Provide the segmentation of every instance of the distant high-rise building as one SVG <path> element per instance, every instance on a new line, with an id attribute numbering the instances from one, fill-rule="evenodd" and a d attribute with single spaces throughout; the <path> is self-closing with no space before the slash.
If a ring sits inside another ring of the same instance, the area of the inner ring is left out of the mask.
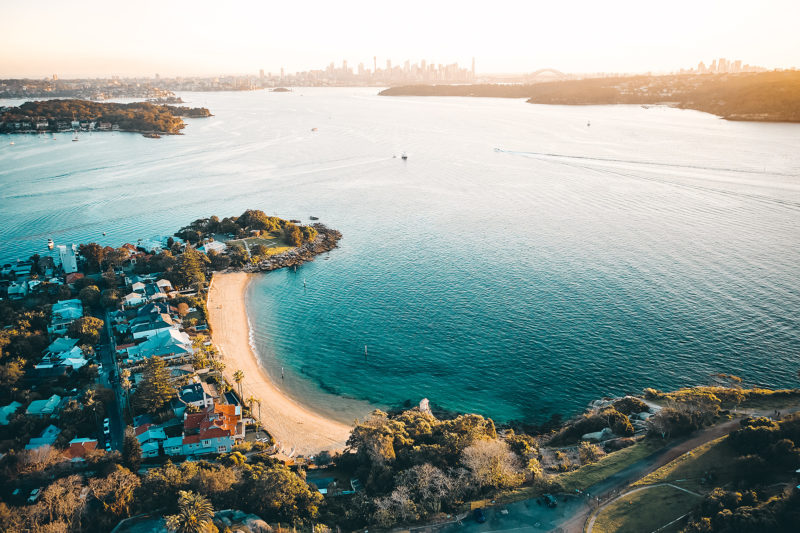
<path id="1" fill-rule="evenodd" d="M 280 74 L 281 81 L 283 78 L 284 80 L 284 67 L 281 67 Z"/>
<path id="2" fill-rule="evenodd" d="M 475 57 L 473 57 L 472 60 L 471 71 L 472 77 L 474 80 L 475 76 Z"/>
<path id="3" fill-rule="evenodd" d="M 391 59 L 387 59 L 386 62 L 386 69 L 387 71 L 391 71 L 392 69 L 392 64 Z"/>
<path id="4" fill-rule="evenodd" d="M 155 79 L 158 80 L 160 79 L 160 77 L 158 73 L 155 73 Z"/>
<path id="5" fill-rule="evenodd" d="M 265 75 L 264 71 L 265 70 L 261 69 L 259 71 L 259 77 L 262 81 L 264 79 Z"/>
<path id="6" fill-rule="evenodd" d="M 342 72 L 346 74 L 348 70 L 347 64 L 347 60 L 343 60 L 342 65 Z"/>
<path id="7" fill-rule="evenodd" d="M 377 71 L 377 57 L 375 56 L 373 56 L 373 73 L 376 73 Z"/>
<path id="8" fill-rule="evenodd" d="M 718 68 L 717 65 L 717 61 L 718 60 L 714 59 L 709 67 L 709 71 L 713 73 L 716 73 Z"/>
<path id="9" fill-rule="evenodd" d="M 705 73 L 707 72 L 707 68 L 704 63 L 704 62 L 701 61 L 698 65 L 697 67 L 697 71 L 700 73 Z"/>
<path id="10" fill-rule="evenodd" d="M 53 74 L 52 77 L 53 81 L 57 81 L 58 80 L 58 76 L 57 74 Z"/>

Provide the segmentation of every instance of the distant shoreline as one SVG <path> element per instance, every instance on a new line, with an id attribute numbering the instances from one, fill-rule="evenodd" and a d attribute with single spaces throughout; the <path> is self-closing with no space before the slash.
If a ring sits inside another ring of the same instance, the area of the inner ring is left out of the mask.
<path id="1" fill-rule="evenodd" d="M 609 105 L 622 104 L 647 106 L 663 105 L 683 109 L 690 109 L 712 114 L 731 121 L 800 123 L 800 71 L 773 71 L 772 72 L 714 75 L 635 76 L 546 82 L 526 85 L 503 85 L 493 84 L 471 85 L 420 85 L 393 87 L 380 92 L 381 96 L 453 96 L 470 97 L 525 98 L 527 103 L 551 105 Z"/>

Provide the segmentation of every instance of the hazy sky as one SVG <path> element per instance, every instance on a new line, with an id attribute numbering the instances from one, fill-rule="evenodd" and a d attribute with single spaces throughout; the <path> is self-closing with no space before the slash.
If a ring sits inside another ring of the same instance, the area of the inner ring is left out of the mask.
<path id="1" fill-rule="evenodd" d="M 800 67 L 800 0 L 672 0 L 657 2 L 620 0 L 474 1 L 407 0 L 396 2 L 350 0 L 174 1 L 58 0 L 0 1 L 3 23 L 0 35 L 0 77 L 41 77 L 56 73 L 61 77 L 127 75 L 207 75 L 277 71 L 284 66 L 288 72 L 324 68 L 329 62 L 372 65 L 372 56 L 377 56 L 380 67 L 390 58 L 395 65 L 407 59 L 468 65 L 474 55 L 478 72 L 523 72 L 549 67 L 568 72 L 631 72 L 676 70 L 721 56 L 767 67 Z"/>

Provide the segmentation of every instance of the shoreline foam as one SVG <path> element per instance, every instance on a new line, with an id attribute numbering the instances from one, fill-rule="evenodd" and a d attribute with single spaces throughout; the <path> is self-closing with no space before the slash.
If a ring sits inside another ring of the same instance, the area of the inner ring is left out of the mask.
<path id="1" fill-rule="evenodd" d="M 300 405 L 277 388 L 260 364 L 254 349 L 251 325 L 246 311 L 245 298 L 246 290 L 253 275 L 241 272 L 214 274 L 208 293 L 208 316 L 212 329 L 212 340 L 220 351 L 226 366 L 223 372 L 232 385 L 239 388 L 233 380 L 233 373 L 240 368 L 245 375 L 242 385 L 244 399 L 253 396 L 261 400 L 261 424 L 273 437 L 285 454 L 318 454 L 321 450 L 340 451 L 344 449 L 352 427 L 324 416 Z M 256 405 L 254 415 L 258 416 L 259 409 Z"/>

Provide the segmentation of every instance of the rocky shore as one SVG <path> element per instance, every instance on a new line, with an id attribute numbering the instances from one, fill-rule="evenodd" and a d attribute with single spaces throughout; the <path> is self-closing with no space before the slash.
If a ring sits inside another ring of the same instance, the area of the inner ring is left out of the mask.
<path id="1" fill-rule="evenodd" d="M 314 241 L 302 245 L 280 254 L 273 255 L 258 263 L 246 265 L 240 269 L 229 269 L 230 272 L 239 271 L 250 273 L 271 271 L 280 268 L 296 266 L 311 261 L 318 255 L 331 250 L 337 247 L 342 235 L 339 231 L 328 228 L 322 224 L 318 223 L 312 226 L 317 230 L 318 234 Z"/>

